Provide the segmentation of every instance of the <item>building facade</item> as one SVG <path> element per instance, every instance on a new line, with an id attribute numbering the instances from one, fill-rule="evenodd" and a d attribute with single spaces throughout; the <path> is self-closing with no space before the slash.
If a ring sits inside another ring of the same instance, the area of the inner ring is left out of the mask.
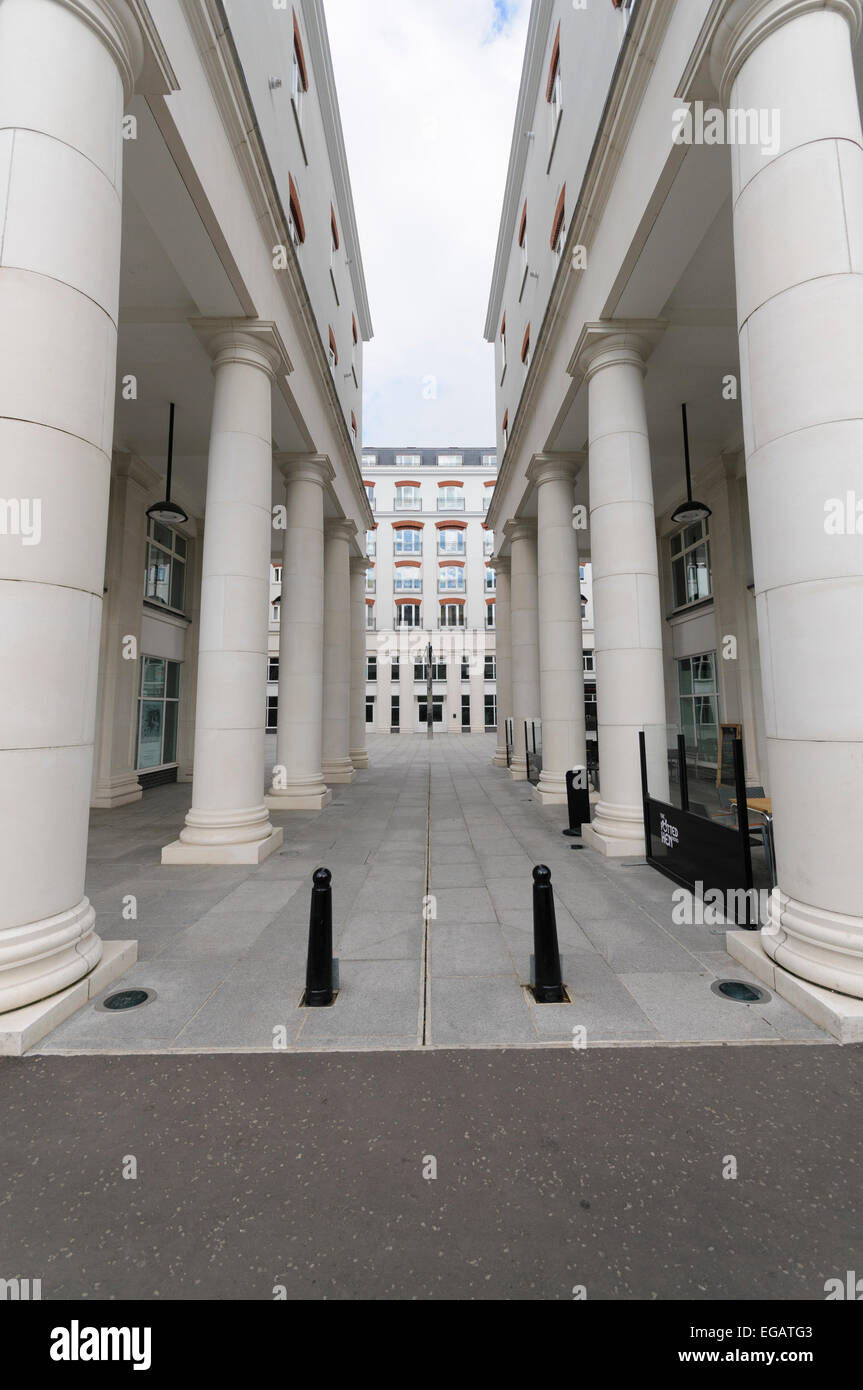
<path id="1" fill-rule="evenodd" d="M 109 810 L 140 799 L 153 781 L 191 781 L 192 807 L 161 856 L 169 864 L 259 863 L 282 843 L 269 811 L 325 804 L 330 781 L 347 780 L 364 761 L 364 538 L 373 521 L 360 471 L 362 348 L 372 331 L 322 1 L 249 6 L 244 0 L 1 0 L 0 22 L 0 624 L 3 636 L 0 761 L 0 1013 L 36 1003 L 94 972 L 103 954 L 84 880 L 90 806 Z M 267 606 L 273 562 L 284 565 L 281 684 L 292 691 L 278 726 L 278 763 L 270 787 L 263 784 L 268 651 Z M 169 419 L 173 457 L 168 487 Z"/>
<path id="2" fill-rule="evenodd" d="M 494 449 L 370 449 L 363 449 L 361 470 L 375 524 L 365 539 L 369 563 L 365 579 L 366 635 L 366 715 L 368 726 L 382 732 L 409 734 L 427 730 L 427 652 L 432 646 L 434 731 L 451 734 L 488 732 L 497 729 L 496 576 L 488 562 L 495 546 L 485 521 L 497 474 L 497 456 Z"/>
<path id="3" fill-rule="evenodd" d="M 748 784 L 762 786 L 773 812 L 778 880 L 760 947 L 764 979 L 780 969 L 817 987 L 863 998 L 863 873 L 855 847 L 863 840 L 863 659 L 854 637 L 863 601 L 863 371 L 863 279 L 860 0 L 603 0 L 581 8 L 563 0 L 534 0 L 486 327 L 495 351 L 500 475 L 488 516 L 507 589 L 498 591 L 498 666 L 512 665 L 502 713 L 542 721 L 544 799 L 560 797 L 566 769 L 586 759 L 579 690 L 583 659 L 577 615 L 577 567 L 589 558 L 593 575 L 600 793 L 586 840 L 604 855 L 631 855 L 644 849 L 638 734 L 645 730 L 651 789 L 668 795 L 668 747 L 682 730 L 692 767 L 709 778 L 716 766 L 719 724 L 741 726 Z M 695 504 L 687 501 L 681 405 L 687 405 Z"/>

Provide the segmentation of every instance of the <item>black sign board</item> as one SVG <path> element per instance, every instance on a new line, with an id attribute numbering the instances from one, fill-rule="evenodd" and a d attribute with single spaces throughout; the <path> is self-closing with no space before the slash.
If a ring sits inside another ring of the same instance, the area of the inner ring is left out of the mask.
<path id="1" fill-rule="evenodd" d="M 581 834 L 581 825 L 590 823 L 590 805 L 586 769 L 581 769 L 577 773 L 569 770 L 566 774 L 567 802 L 570 832 Z M 582 785 L 576 786 L 577 780 Z"/>

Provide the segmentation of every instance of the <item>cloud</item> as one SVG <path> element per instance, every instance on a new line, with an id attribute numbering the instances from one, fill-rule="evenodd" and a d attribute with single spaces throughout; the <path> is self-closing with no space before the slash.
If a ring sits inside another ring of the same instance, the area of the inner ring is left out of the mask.
<path id="1" fill-rule="evenodd" d="M 368 445 L 487 446 L 495 441 L 493 354 L 483 335 L 529 11 L 529 0 L 468 0 L 324 0 L 376 339 L 365 348 L 364 442 Z"/>

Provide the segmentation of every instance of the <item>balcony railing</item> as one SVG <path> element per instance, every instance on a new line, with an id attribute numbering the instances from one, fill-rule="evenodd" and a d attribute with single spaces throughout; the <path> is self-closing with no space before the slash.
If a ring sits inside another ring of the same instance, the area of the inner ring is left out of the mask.
<path id="1" fill-rule="evenodd" d="M 440 512 L 448 511 L 455 512 L 461 512 L 465 510 L 465 500 L 463 496 L 449 499 L 441 497 L 438 498 L 437 509 Z"/>

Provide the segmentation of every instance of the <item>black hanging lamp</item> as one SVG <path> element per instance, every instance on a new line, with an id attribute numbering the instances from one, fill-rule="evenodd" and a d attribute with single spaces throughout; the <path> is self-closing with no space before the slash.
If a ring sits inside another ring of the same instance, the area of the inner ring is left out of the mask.
<path id="1" fill-rule="evenodd" d="M 682 412 L 687 500 L 672 513 L 672 521 L 676 523 L 689 524 L 705 520 L 711 516 L 711 510 L 707 505 L 692 498 L 691 468 L 686 403 L 681 406 Z"/>
<path id="2" fill-rule="evenodd" d="M 154 504 L 147 510 L 147 516 L 156 521 L 169 525 L 180 525 L 188 521 L 188 517 L 184 510 L 175 502 L 171 501 L 171 492 L 174 430 L 175 404 L 171 401 L 170 406 L 168 452 L 167 460 L 166 495 L 165 500 Z"/>

